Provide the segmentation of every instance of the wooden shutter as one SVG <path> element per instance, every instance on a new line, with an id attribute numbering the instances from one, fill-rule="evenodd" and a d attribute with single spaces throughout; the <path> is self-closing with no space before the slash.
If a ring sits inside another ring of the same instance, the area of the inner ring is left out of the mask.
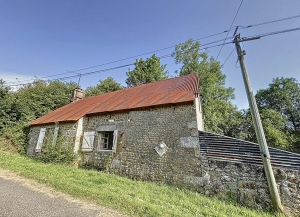
<path id="1" fill-rule="evenodd" d="M 82 151 L 93 151 L 93 147 L 94 143 L 95 132 L 93 131 L 89 131 L 91 132 L 84 132 L 82 144 Z"/>
<path id="2" fill-rule="evenodd" d="M 42 147 L 43 141 L 45 136 L 46 130 L 46 128 L 41 128 L 40 131 L 37 143 L 35 150 L 36 152 L 40 152 Z"/>
<path id="3" fill-rule="evenodd" d="M 115 153 L 116 153 L 117 144 L 118 130 L 115 130 L 113 136 L 113 141 L 112 152 Z"/>
<path id="4" fill-rule="evenodd" d="M 53 137 L 52 144 L 53 146 L 57 144 L 56 143 L 57 140 L 59 127 L 55 127 Z"/>

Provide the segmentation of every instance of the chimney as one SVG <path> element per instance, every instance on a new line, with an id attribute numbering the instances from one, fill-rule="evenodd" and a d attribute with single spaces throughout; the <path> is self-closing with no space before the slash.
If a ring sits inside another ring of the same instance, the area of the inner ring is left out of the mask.
<path id="1" fill-rule="evenodd" d="M 85 93 L 84 92 L 80 87 L 76 87 L 73 91 L 70 101 L 70 102 L 74 102 L 78 100 L 83 99 L 85 97 Z"/>

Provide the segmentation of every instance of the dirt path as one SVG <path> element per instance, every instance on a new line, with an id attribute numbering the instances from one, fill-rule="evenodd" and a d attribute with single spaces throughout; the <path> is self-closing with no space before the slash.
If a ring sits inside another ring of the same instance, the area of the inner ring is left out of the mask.
<path id="1" fill-rule="evenodd" d="M 7 217 L 24 216 L 36 217 L 34 216 L 52 217 L 56 216 L 73 217 L 87 217 L 85 216 L 96 217 L 102 216 L 109 217 L 116 216 L 121 217 L 125 216 L 116 211 L 85 201 L 76 199 L 69 195 L 57 191 L 50 187 L 41 184 L 33 180 L 30 180 L 19 176 L 12 172 L 0 168 L 0 216 Z"/>

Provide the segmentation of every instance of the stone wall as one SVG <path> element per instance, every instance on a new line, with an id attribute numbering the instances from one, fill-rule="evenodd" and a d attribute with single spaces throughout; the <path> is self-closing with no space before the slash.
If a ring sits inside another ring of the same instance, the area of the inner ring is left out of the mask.
<path id="1" fill-rule="evenodd" d="M 42 128 L 46 128 L 47 130 L 47 137 L 50 137 L 47 139 L 52 140 L 53 138 L 53 134 L 55 127 L 59 127 L 59 135 L 63 134 L 62 133 L 67 137 L 68 137 L 69 142 L 71 142 L 76 138 L 72 138 L 76 135 L 70 134 L 72 135 L 65 135 L 66 132 L 76 132 L 77 122 L 74 123 L 61 123 L 56 125 L 54 124 L 43 125 L 33 126 L 30 129 L 29 136 L 28 134 L 29 142 L 27 152 L 28 155 L 32 157 L 36 156 L 37 152 L 35 150 L 40 132 L 41 127 Z M 45 138 L 44 141 L 45 142 L 47 138 Z"/>
<path id="2" fill-rule="evenodd" d="M 271 210 L 272 206 L 266 178 L 263 169 L 263 167 L 255 165 L 213 160 L 209 160 L 202 157 L 200 165 L 197 170 L 197 172 L 192 176 L 186 176 L 184 180 L 185 185 L 197 191 L 209 196 L 216 196 L 216 197 L 228 200 L 233 200 L 242 205 L 249 207 Z M 273 170 L 283 205 L 286 213 L 290 216 L 300 216 L 300 171 L 277 168 L 273 168 Z"/>
<path id="3" fill-rule="evenodd" d="M 185 105 L 168 106 L 125 112 L 108 115 L 99 115 L 84 118 L 83 125 L 84 131 L 95 131 L 102 126 L 107 126 L 114 125 L 118 131 L 118 139 L 116 153 L 110 156 L 107 151 L 97 151 L 95 150 L 91 153 L 85 153 L 83 158 L 85 162 L 99 169 L 108 169 L 113 173 L 139 180 L 149 180 L 169 183 L 181 185 L 185 176 L 194 174 L 199 162 L 199 148 L 198 135 L 195 106 L 193 104 Z M 159 148 L 161 143 L 164 148 Z"/>
<path id="4" fill-rule="evenodd" d="M 147 109 L 90 116 L 83 117 L 83 132 L 92 131 L 96 132 L 100 129 L 118 129 L 118 135 L 116 152 L 105 150 L 97 151 L 95 146 L 92 152 L 82 152 L 82 164 L 134 179 L 162 182 L 177 186 L 184 186 L 209 196 L 215 196 L 227 200 L 235 201 L 239 204 L 254 208 L 271 209 L 271 201 L 264 172 L 261 166 L 208 159 L 200 153 L 200 149 L 195 111 L 195 106 L 191 104 L 186 105 L 166 106 Z M 291 216 L 300 216 L 300 171 L 273 168 L 283 206 L 287 214 Z M 29 135 L 30 139 L 28 153 L 31 157 L 35 155 L 34 149 L 37 142 L 40 128 L 45 127 L 54 129 L 55 125 L 32 127 Z M 71 129 L 76 130 L 77 123 L 58 124 L 61 132 Z M 94 147 L 98 138 L 96 133 Z"/>

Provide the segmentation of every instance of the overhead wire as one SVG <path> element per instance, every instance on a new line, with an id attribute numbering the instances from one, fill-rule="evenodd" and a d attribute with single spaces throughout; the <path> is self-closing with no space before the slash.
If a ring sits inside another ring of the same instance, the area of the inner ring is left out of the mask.
<path id="1" fill-rule="evenodd" d="M 273 23 L 284 21 L 291 19 L 300 18 L 300 15 L 295 15 L 297 16 L 293 16 L 280 19 L 269 21 L 256 24 L 249 25 L 245 26 L 239 26 L 239 28 L 248 28 L 257 26 L 264 25 L 268 24 Z"/>
<path id="2" fill-rule="evenodd" d="M 50 81 L 53 80 L 63 80 L 78 77 L 79 75 L 82 76 L 86 76 L 92 74 L 103 72 L 125 67 L 130 66 L 135 64 L 133 63 L 129 64 L 128 64 L 115 67 L 101 70 L 94 71 L 92 72 L 82 73 L 75 75 L 64 77 L 63 78 L 49 79 Z M 255 37 L 264 37 L 273 35 L 278 34 L 286 33 L 289 32 L 296 31 L 300 30 L 300 27 L 296 27 L 298 28 L 295 28 L 283 30 L 272 32 L 256 35 L 248 37 L 245 37 L 241 38 L 241 40 L 250 38 Z M 214 45 L 202 48 L 202 49 L 206 49 L 214 47 L 222 46 L 233 43 L 233 41 L 232 41 L 225 43 L 223 42 L 222 44 Z M 9 86 L 16 86 L 25 85 L 33 83 L 33 82 L 29 83 L 12 85 L 6 85 Z M 159 57 L 160 59 L 169 57 L 173 54 L 169 54 Z M 206 45 L 215 43 L 221 40 L 218 40 L 218 41 L 207 43 Z M 224 65 L 229 57 L 232 53 L 234 51 L 232 51 L 223 64 Z M 229 37 L 231 38 L 225 39 L 228 40 L 234 37 Z"/>
<path id="3" fill-rule="evenodd" d="M 106 69 L 99 70 L 85 73 L 81 73 L 76 75 L 73 75 L 65 77 L 57 78 L 53 79 L 49 79 L 46 81 L 64 80 L 78 77 L 79 76 L 85 76 L 98 73 L 104 72 L 117 69 L 126 67 L 134 65 L 134 63 L 130 63 L 132 64 L 128 64 L 119 66 Z M 202 49 L 206 49 L 216 47 L 221 46 L 225 44 L 230 44 L 233 42 L 226 42 L 228 43 L 224 43 L 210 46 L 202 48 Z M 26 83 L 10 85 L 6 85 L 11 87 L 15 86 L 28 85 L 33 83 L 35 82 L 30 82 Z M 161 59 L 165 58 L 170 57 L 173 55 L 171 54 L 167 54 L 159 57 L 157 57 Z M 211 42 L 212 43 L 207 43 L 208 45 L 213 43 Z M 219 39 L 218 41 L 220 41 Z"/>
<path id="4" fill-rule="evenodd" d="M 243 1 L 244 0 L 242 0 L 237 11 L 233 20 L 229 29 L 231 29 L 236 18 L 242 5 Z M 216 58 L 216 60 L 217 60 L 222 50 L 223 46 L 221 46 L 220 50 Z M 226 37 L 224 41 L 224 43 L 227 38 L 229 33 L 228 31 Z"/>
<path id="5" fill-rule="evenodd" d="M 114 63 L 126 60 L 145 55 L 157 52 L 175 47 L 177 46 L 175 45 L 153 51 L 125 58 L 114 61 L 109 62 L 94 66 L 80 69 L 58 74 L 47 76 L 41 77 L 37 79 L 40 79 L 49 78 L 58 76 L 77 72 L 85 70 Z M 247 28 L 274 23 L 283 21 L 291 19 L 299 18 L 300 16 L 300 15 L 295 15 L 297 16 L 293 16 L 275 20 L 244 26 L 239 26 L 239 28 Z M 227 38 L 230 31 L 233 31 L 232 24 L 230 28 L 231 29 L 225 30 L 225 31 L 210 35 L 194 40 L 196 41 L 200 41 L 200 40 L 212 37 L 223 34 L 227 32 L 227 35 L 223 42 L 231 38 Z M 270 35 L 284 33 L 286 32 L 299 30 L 299 28 L 295 28 L 293 29 L 292 29 L 267 33 L 263 35 L 259 35 L 253 36 L 251 37 L 261 36 L 259 37 L 264 37 Z M 202 46 L 218 42 L 219 41 L 223 41 L 223 39 L 209 43 L 201 45 Z M 36 79 L 29 79 L 27 80 L 22 80 L 23 82 L 26 81 L 31 81 Z M 235 17 L 235 19 L 240 8 L 243 1 L 242 1 L 238 10 Z M 76 77 L 80 75 L 80 73 L 76 73 L 78 74 L 70 77 Z M 222 46 L 220 50 L 218 55 L 219 55 L 222 49 L 223 45 L 220 46 Z M 229 58 L 233 51 L 232 51 L 227 58 Z M 227 60 L 228 59 L 226 59 L 224 63 L 223 62 L 223 66 Z M 8 82 L 14 84 L 17 82 Z M 204 49 L 211 48 L 209 47 L 205 47 L 207 48 L 202 48 Z M 168 54 L 167 57 L 171 56 L 171 54 Z M 49 79 L 52 80 L 56 80 L 54 79 Z M 233 24 L 234 20 L 232 23 Z M 14 85 L 17 86 L 19 85 Z"/>
<path id="6" fill-rule="evenodd" d="M 272 35 L 280 34 L 289 32 L 296 31 L 300 30 L 300 27 L 295 28 L 289 29 L 284 30 L 276 31 L 268 33 L 256 35 L 248 37 L 244 37 L 240 39 L 243 39 L 257 37 L 264 37 Z"/>
<path id="7" fill-rule="evenodd" d="M 228 56 L 224 62 L 221 66 L 222 67 L 223 67 L 231 55 L 235 49 L 235 47 Z"/>
<path id="8" fill-rule="evenodd" d="M 67 74 L 74 73 L 76 72 L 85 70 L 93 68 L 110 64 L 126 60 L 145 55 L 150 54 L 164 50 L 176 47 L 176 45 L 172 45 L 174 46 L 171 46 L 153 51 L 129 57 L 113 61 L 105 63 L 98 65 L 93 66 L 80 69 L 68 71 L 64 73 L 61 73 L 53 75 L 41 77 L 38 79 L 41 79 L 53 77 L 62 75 Z M 200 40 L 212 37 L 223 34 L 227 32 L 229 32 L 233 30 L 234 29 L 228 29 L 230 30 L 225 30 L 221 32 L 206 36 L 200 38 L 195 40 L 196 41 L 200 41 Z M 25 81 L 30 81 L 35 79 L 29 79 L 27 80 L 22 80 Z M 213 43 L 215 43 L 219 41 L 221 41 L 224 39 L 213 42 L 210 42 Z M 210 43 L 209 43 L 202 45 L 204 46 Z M 12 82 L 10 83 L 14 83 L 16 82 Z"/>
<path id="9" fill-rule="evenodd" d="M 104 71 L 109 71 L 121 68 L 127 67 L 135 64 L 125 64 L 127 65 L 123 65 L 119 66 L 106 69 L 99 70 L 86 73 L 82 73 L 77 75 L 73 75 L 65 77 L 58 78 L 45 80 L 48 81 L 65 80 L 68 79 L 75 78 L 79 76 L 85 76 L 97 73 L 106 72 Z M 35 82 L 29 82 L 27 83 L 20 84 L 14 85 L 6 85 L 9 86 L 15 86 L 26 85 L 34 83 Z"/>
<path id="10" fill-rule="evenodd" d="M 223 41 L 223 39 L 219 40 L 218 40 L 211 42 L 201 45 L 201 46 L 205 46 L 217 43 L 218 42 Z M 45 78 L 53 77 L 61 75 L 64 75 L 68 73 L 62 73 L 60 74 L 53 75 L 51 76 L 47 76 L 39 78 L 39 79 L 43 80 Z M 79 77 L 77 76 L 82 75 L 82 73 L 76 73 L 76 75 L 67 76 L 70 77 Z M 173 54 L 168 54 L 166 55 L 165 55 L 161 57 L 158 58 L 172 57 L 170 56 Z M 29 79 L 27 80 L 23 80 L 23 82 L 36 80 L 37 79 Z M 14 85 L 11 86 L 18 86 L 15 82 L 11 82 L 12 84 L 16 84 Z M 118 60 L 118 61 L 109 62 L 111 63 L 116 62 L 118 62 L 122 60 Z M 210 47 L 204 47 L 206 48 L 202 48 L 205 49 L 212 48 Z M 131 59 L 129 58 L 124 58 L 123 60 L 127 59 Z M 108 63 L 104 64 L 101 65 L 106 65 L 110 63 Z M 229 38 L 225 40 L 229 40 L 232 38 Z M 48 79 L 51 80 L 57 80 L 55 79 Z M 216 35 L 218 34 L 213 34 Z M 205 36 L 208 37 L 210 36 Z M 159 49 L 162 50 L 164 49 Z M 131 65 L 133 65 L 132 63 Z M 92 68 L 94 68 L 93 66 Z M 99 71 L 101 71 L 100 69 Z M 31 82 L 27 82 L 29 83 Z"/>

